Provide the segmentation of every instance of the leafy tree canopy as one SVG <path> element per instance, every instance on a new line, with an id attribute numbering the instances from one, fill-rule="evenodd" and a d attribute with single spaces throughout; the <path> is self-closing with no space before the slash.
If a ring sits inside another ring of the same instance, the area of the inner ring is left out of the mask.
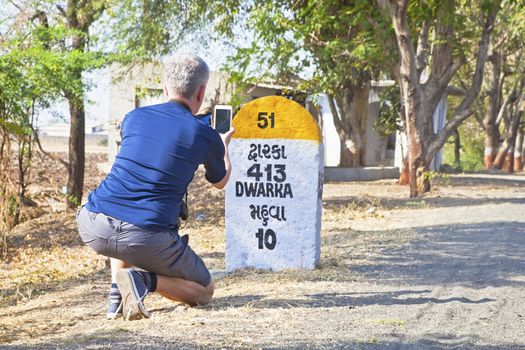
<path id="1" fill-rule="evenodd" d="M 227 67 L 234 79 L 252 82 L 262 80 L 277 80 L 293 84 L 313 92 L 321 92 L 338 93 L 343 85 L 354 84 L 358 85 L 373 78 L 378 79 L 382 77 L 384 64 L 396 59 L 384 54 L 384 37 L 391 30 L 379 11 L 370 5 L 370 1 L 306 0 L 302 1 L 282 0 L 274 1 L 238 1 L 216 2 L 210 8 L 215 20 L 215 30 L 235 40 L 239 33 L 251 33 L 252 37 L 246 45 L 242 45 L 231 58 Z"/>

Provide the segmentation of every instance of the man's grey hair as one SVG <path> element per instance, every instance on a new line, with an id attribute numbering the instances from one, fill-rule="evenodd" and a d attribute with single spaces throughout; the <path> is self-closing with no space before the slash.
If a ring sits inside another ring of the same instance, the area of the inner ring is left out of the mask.
<path id="1" fill-rule="evenodd" d="M 200 85 L 206 84 L 209 78 L 209 68 L 205 61 L 201 58 L 199 56 L 187 53 L 182 53 L 173 55 L 165 61 L 165 81 L 166 87 L 169 93 L 175 93 L 189 99 L 193 97 L 197 91 Z"/>

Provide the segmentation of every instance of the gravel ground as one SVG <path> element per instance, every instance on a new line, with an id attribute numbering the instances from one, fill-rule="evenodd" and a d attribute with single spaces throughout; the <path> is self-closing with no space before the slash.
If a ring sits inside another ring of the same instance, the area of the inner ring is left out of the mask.
<path id="1" fill-rule="evenodd" d="M 224 240 L 221 210 L 205 211 L 205 206 L 223 199 L 220 192 L 204 193 L 198 190 L 193 199 L 195 220 L 186 228 L 196 249 L 215 272 L 218 287 L 213 303 L 203 307 L 189 308 L 169 302 L 155 295 L 149 296 L 145 306 L 153 311 L 151 319 L 129 322 L 120 320 L 108 321 L 103 318 L 108 275 L 103 259 L 91 253 L 77 241 L 69 241 L 63 249 L 78 249 L 78 266 L 93 266 L 91 272 L 40 286 L 37 295 L 4 305 L 0 311 L 0 349 L 71 349 L 257 348 L 443 349 L 525 349 L 525 214 L 525 176 L 481 175 L 454 175 L 436 184 L 430 194 L 421 199 L 407 199 L 408 189 L 387 181 L 325 185 L 321 267 L 312 271 L 287 271 L 276 273 L 249 270 L 230 275 L 224 275 Z M 66 219 L 71 237 L 75 235 L 71 213 L 37 219 L 42 227 Z M 31 226 L 23 225 L 14 235 L 25 235 Z"/>

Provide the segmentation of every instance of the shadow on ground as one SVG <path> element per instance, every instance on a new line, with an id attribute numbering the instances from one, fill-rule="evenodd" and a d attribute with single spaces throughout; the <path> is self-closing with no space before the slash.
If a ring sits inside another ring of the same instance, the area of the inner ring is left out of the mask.
<path id="1" fill-rule="evenodd" d="M 525 344 L 480 344 L 477 336 L 469 334 L 462 336 L 438 333 L 425 335 L 425 338 L 408 339 L 393 332 L 389 339 L 380 341 L 371 336 L 361 341 L 348 341 L 304 342 L 284 339 L 276 348 L 275 343 L 267 344 L 259 344 L 257 347 L 287 349 L 361 349 L 365 350 L 382 349 L 418 350 L 423 349 L 472 349 L 479 350 L 522 349 Z M 226 339 L 218 337 L 214 343 L 205 344 L 201 343 L 192 343 L 184 341 L 167 340 L 161 337 L 144 334 L 132 334 L 128 331 L 119 329 L 114 331 L 99 332 L 95 335 L 78 335 L 62 340 L 32 344 L 8 345 L 0 345 L 0 349 L 20 350 L 25 349 L 116 349 L 221 349 L 231 347 L 231 343 L 222 344 Z M 253 348 L 254 344 L 248 340 L 244 343 L 237 344 L 234 348 Z"/>
<path id="2" fill-rule="evenodd" d="M 331 199 L 324 199 L 323 202 L 325 210 L 338 210 L 346 207 L 367 208 L 373 206 L 377 206 L 389 210 L 394 209 L 411 208 L 416 209 L 421 208 L 440 207 L 476 206 L 490 204 L 503 204 L 507 203 L 514 204 L 525 204 L 525 198 L 472 198 L 450 197 L 425 197 L 416 199 L 406 198 L 365 198 L 357 196 L 345 196 Z"/>
<path id="3" fill-rule="evenodd" d="M 265 298 L 261 295 L 252 295 L 232 296 L 221 298 L 215 298 L 211 305 L 202 307 L 216 310 L 234 307 L 249 307 L 261 309 L 272 308 L 322 308 L 345 307 L 349 309 L 366 306 L 377 305 L 419 305 L 428 303 L 441 304 L 456 302 L 467 304 L 479 304 L 491 302 L 496 300 L 489 298 L 484 298 L 477 300 L 470 299 L 465 297 L 458 297 L 440 298 L 421 296 L 423 294 L 428 294 L 432 292 L 431 290 L 403 290 L 391 292 L 373 292 L 341 293 L 329 293 L 307 294 L 304 299 Z"/>
<path id="4" fill-rule="evenodd" d="M 490 222 L 492 223 L 435 226 L 413 229 L 415 238 L 403 244 L 394 245 L 385 238 L 395 238 L 399 231 L 358 231 L 334 233 L 323 237 L 323 248 L 341 259 L 333 266 L 327 266 L 312 271 L 271 273 L 259 271 L 249 271 L 239 272 L 234 276 L 264 283 L 283 279 L 289 282 L 296 281 L 299 289 L 301 284 L 319 281 L 349 282 L 357 279 L 370 284 L 389 285 L 395 288 L 401 285 L 415 287 L 391 292 L 385 292 L 372 290 L 362 293 L 333 293 L 307 294 L 295 299 L 268 297 L 264 293 L 247 295 L 236 295 L 214 299 L 213 303 L 203 308 L 220 309 L 232 307 L 277 308 L 301 307 L 308 308 L 331 307 L 346 307 L 350 308 L 374 305 L 410 305 L 430 303 L 439 304 L 456 302 L 466 304 L 478 304 L 496 301 L 487 297 L 472 299 L 462 295 L 449 295 L 445 297 L 434 297 L 432 287 L 457 286 L 479 289 L 490 287 L 513 286 L 522 288 L 525 284 L 525 225 L 520 222 Z"/>
<path id="5" fill-rule="evenodd" d="M 384 247 L 372 256 L 358 256 L 351 251 L 341 252 L 348 268 L 361 274 L 370 282 L 415 285 L 459 285 L 474 288 L 496 287 L 509 285 L 520 286 L 525 285 L 525 225 L 521 222 L 490 222 L 489 223 L 461 224 L 424 227 L 415 229 L 418 239 L 397 247 Z M 386 235 L 396 235 L 395 230 Z M 358 264 L 352 262 L 357 260 L 362 261 Z"/>
<path id="6" fill-rule="evenodd" d="M 525 176 L 519 175 L 506 174 L 502 175 L 498 174 L 483 173 L 479 174 L 469 174 L 461 176 L 450 176 L 447 181 L 447 184 L 451 186 L 495 186 L 516 187 L 520 187 L 525 186 Z"/>
<path id="7" fill-rule="evenodd" d="M 357 196 L 351 195 L 345 196 L 340 193 L 336 196 L 332 198 L 325 198 L 323 201 L 325 209 L 335 209 L 348 207 L 361 208 L 368 208 L 372 206 L 378 206 L 388 210 L 392 209 L 411 208 L 415 209 L 419 208 L 438 207 L 475 206 L 487 204 L 501 204 L 506 203 L 525 204 L 525 190 L 523 190 L 524 197 L 518 198 L 514 197 L 509 198 L 481 196 L 484 192 L 479 192 L 480 197 L 464 196 L 460 193 L 456 196 L 445 195 L 441 196 L 431 192 L 428 196 L 424 196 L 420 198 L 407 198 L 376 196 Z M 525 187 L 525 176 L 505 175 L 477 174 L 468 174 L 459 176 L 451 176 L 445 181 L 440 181 L 436 186 L 451 189 L 458 187 L 463 188 L 471 186 L 473 191 L 476 191 L 476 187 L 480 187 L 480 189 L 504 187 L 513 189 L 515 193 Z"/>

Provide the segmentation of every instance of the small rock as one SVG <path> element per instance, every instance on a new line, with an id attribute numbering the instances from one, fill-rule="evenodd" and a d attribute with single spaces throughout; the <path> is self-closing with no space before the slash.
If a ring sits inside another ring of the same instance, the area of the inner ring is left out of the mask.
<path id="1" fill-rule="evenodd" d="M 207 215 L 204 213 L 197 213 L 195 216 L 195 220 L 199 221 L 203 221 L 207 219 Z"/>
<path id="2" fill-rule="evenodd" d="M 188 306 L 181 304 L 177 306 L 176 306 L 173 311 L 174 312 L 183 312 L 187 310 L 188 310 Z"/>

